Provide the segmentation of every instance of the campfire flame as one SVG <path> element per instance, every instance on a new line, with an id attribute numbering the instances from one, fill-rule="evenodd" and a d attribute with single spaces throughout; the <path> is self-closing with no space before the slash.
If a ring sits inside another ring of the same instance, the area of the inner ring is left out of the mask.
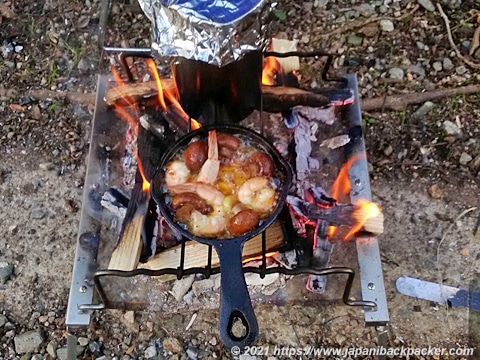
<path id="1" fill-rule="evenodd" d="M 138 170 L 142 178 L 142 191 L 146 193 L 149 193 L 150 191 L 150 183 L 147 179 L 144 170 L 143 165 L 140 159 L 141 158 L 137 156 L 137 164 Z"/>
<path id="2" fill-rule="evenodd" d="M 362 229 L 363 226 L 368 219 L 378 216 L 381 212 L 377 204 L 371 202 L 365 199 L 358 199 L 355 205 L 353 216 L 356 221 L 355 225 L 350 230 L 345 236 L 343 240 L 348 240 L 357 232 Z M 351 188 L 351 184 L 349 174 L 350 169 L 356 161 L 366 156 L 363 152 L 350 158 L 342 167 L 337 177 L 330 190 L 331 197 L 337 200 L 342 196 L 349 195 Z M 330 226 L 328 230 L 328 236 L 331 237 L 336 233 L 336 227 Z"/>
<path id="3" fill-rule="evenodd" d="M 276 81 L 275 80 L 277 75 L 282 73 L 282 67 L 281 65 L 275 57 L 271 56 L 267 57 L 266 57 L 264 66 L 262 72 L 262 84 L 265 85 L 275 85 Z"/>
<path id="4" fill-rule="evenodd" d="M 350 239 L 354 234 L 360 230 L 368 219 L 376 217 L 380 215 L 381 211 L 378 205 L 365 199 L 360 199 L 356 202 L 353 214 L 354 218 L 357 222 L 350 230 L 345 237 L 345 241 L 346 240 Z"/>
<path id="5" fill-rule="evenodd" d="M 148 66 L 154 77 L 157 84 L 158 92 L 158 98 L 160 106 L 166 111 L 168 111 L 165 100 L 165 97 L 184 119 L 190 119 L 191 130 L 197 129 L 201 127 L 200 123 L 194 119 L 191 119 L 187 113 L 183 109 L 178 100 L 179 97 L 176 84 L 174 89 L 170 89 L 162 87 L 161 79 L 156 66 L 155 62 L 151 59 L 146 60 Z"/>

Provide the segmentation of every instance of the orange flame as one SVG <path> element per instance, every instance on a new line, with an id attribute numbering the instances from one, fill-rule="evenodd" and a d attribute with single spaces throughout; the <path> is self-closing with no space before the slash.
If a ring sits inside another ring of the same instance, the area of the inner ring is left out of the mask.
<path id="1" fill-rule="evenodd" d="M 244 259 L 242 261 L 243 264 L 247 263 L 251 261 L 262 260 L 263 256 L 261 255 L 257 256 Z M 272 257 L 280 252 L 277 251 L 275 252 L 269 252 L 265 254 L 265 257 Z"/>
<path id="2" fill-rule="evenodd" d="M 275 79 L 276 75 L 282 73 L 282 69 L 281 65 L 275 57 L 271 56 L 270 56 L 265 59 L 265 63 L 262 72 L 262 84 L 265 85 L 275 85 Z"/>
<path id="3" fill-rule="evenodd" d="M 172 105 L 179 113 L 182 117 L 186 119 L 190 119 L 190 125 L 193 130 L 197 129 L 201 127 L 200 123 L 194 119 L 191 119 L 187 113 L 183 109 L 178 100 L 179 97 L 176 82 L 174 89 L 165 88 L 161 83 L 161 79 L 156 66 L 155 62 L 151 59 L 147 59 L 147 64 L 155 79 L 157 85 L 158 91 L 158 98 L 160 106 L 167 112 L 167 108 L 165 98 L 167 98 Z"/>
<path id="4" fill-rule="evenodd" d="M 118 72 L 115 66 L 111 65 L 111 71 L 113 75 L 115 81 L 118 87 L 119 86 L 124 85 L 125 83 Z"/>
<path id="5" fill-rule="evenodd" d="M 137 164 L 139 172 L 142 178 L 142 191 L 148 193 L 150 190 L 150 183 L 146 178 L 142 162 L 141 163 L 140 157 L 137 157 Z"/>
<path id="6" fill-rule="evenodd" d="M 349 239 L 364 226 L 365 222 L 369 219 L 378 216 L 381 212 L 377 204 L 376 204 L 364 199 L 360 199 L 354 204 L 355 206 L 354 211 L 352 216 L 356 221 L 355 225 L 348 232 L 344 239 L 347 240 Z M 350 169 L 356 161 L 366 156 L 363 152 L 350 158 L 342 167 L 337 177 L 330 190 L 331 197 L 337 200 L 342 196 L 349 195 L 351 188 L 351 184 L 349 174 Z M 328 230 L 328 236 L 331 237 L 335 234 L 337 228 L 330 226 Z"/>
<path id="7" fill-rule="evenodd" d="M 333 199 L 339 200 L 340 195 L 348 195 L 351 189 L 351 185 L 349 177 L 349 171 L 352 165 L 359 159 L 366 156 L 366 155 L 362 153 L 354 156 L 349 159 L 342 167 L 339 173 L 330 190 L 330 194 Z"/>
<path id="8" fill-rule="evenodd" d="M 378 205 L 365 199 L 359 199 L 356 203 L 354 208 L 353 217 L 357 222 L 350 230 L 345 236 L 345 240 L 349 239 L 357 232 L 363 227 L 367 220 L 378 216 L 382 213 Z"/>

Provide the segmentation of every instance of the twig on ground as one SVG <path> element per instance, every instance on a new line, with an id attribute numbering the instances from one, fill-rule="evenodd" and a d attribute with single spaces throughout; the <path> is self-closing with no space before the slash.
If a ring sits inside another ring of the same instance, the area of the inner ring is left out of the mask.
<path id="1" fill-rule="evenodd" d="M 401 16 L 397 17 L 376 17 L 364 20 L 363 21 L 359 20 L 348 23 L 344 26 L 338 28 L 325 33 L 321 34 L 321 37 L 326 38 L 330 37 L 337 34 L 346 33 L 352 30 L 363 27 L 371 23 L 383 20 L 388 20 L 397 21 L 402 20 L 416 13 L 420 6 L 418 4 L 413 7 L 411 11 Z"/>
<path id="2" fill-rule="evenodd" d="M 480 69 L 480 64 L 472 61 L 467 58 L 461 54 L 454 41 L 453 38 L 450 27 L 450 23 L 449 19 L 443 10 L 443 9 L 440 3 L 437 3 L 437 7 L 444 22 L 446 27 L 448 39 L 452 47 L 456 54 L 456 56 L 466 64 L 471 67 L 475 69 Z"/>
<path id="3" fill-rule="evenodd" d="M 470 85 L 466 86 L 442 90 L 429 91 L 421 93 L 411 93 L 400 95 L 387 96 L 386 98 L 383 96 L 370 99 L 361 100 L 361 107 L 362 111 L 372 111 L 382 109 L 387 109 L 397 111 L 401 111 L 408 105 L 423 103 L 427 101 L 431 101 L 458 95 L 465 95 L 480 92 L 480 85 Z"/>
<path id="4" fill-rule="evenodd" d="M 452 228 L 456 225 L 457 221 L 461 220 L 464 216 L 471 212 L 476 210 L 478 208 L 476 207 L 472 207 L 468 209 L 459 214 L 457 217 L 450 225 L 444 233 L 437 247 L 437 257 L 436 262 L 438 274 L 438 283 L 440 284 L 442 283 L 442 279 L 440 265 L 440 250 L 442 245 L 446 238 L 448 233 L 452 230 Z"/>

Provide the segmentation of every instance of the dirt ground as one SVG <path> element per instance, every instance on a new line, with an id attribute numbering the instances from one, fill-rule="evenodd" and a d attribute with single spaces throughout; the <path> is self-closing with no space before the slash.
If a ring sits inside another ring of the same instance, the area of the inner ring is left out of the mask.
<path id="1" fill-rule="evenodd" d="M 0 3 L 0 39 L 3 43 L 0 69 L 0 263 L 7 262 L 15 266 L 11 278 L 0 285 L 0 359 L 29 359 L 66 358 L 65 315 L 77 234 L 91 125 L 93 105 L 47 98 L 33 99 L 24 96 L 31 89 L 95 93 L 96 73 L 105 66 L 94 44 L 98 38 L 99 5 L 97 1 L 70 1 L 58 11 L 59 3 L 55 0 L 38 1 L 21 0 Z M 454 96 L 437 101 L 426 113 L 418 115 L 420 104 L 395 112 L 376 110 L 363 114 L 373 196 L 382 206 L 385 216 L 385 233 L 379 237 L 385 283 L 391 319 L 388 329 L 388 342 L 390 347 L 479 347 L 479 340 L 470 339 L 480 325 L 478 313 L 462 308 L 451 308 L 398 294 L 393 283 L 399 276 L 406 275 L 480 292 L 480 231 L 474 235 L 480 216 L 480 94 Z M 281 37 L 298 39 L 300 49 L 323 48 L 340 55 L 333 66 L 338 73 L 357 72 L 362 98 L 427 91 L 480 83 L 479 69 L 465 63 L 452 51 L 442 18 L 436 8 L 429 9 L 428 1 L 374 1 L 362 5 L 360 1 L 330 1 L 294 2 L 283 0 L 278 3 L 273 32 Z M 189 330 L 185 330 L 194 313 L 165 314 L 135 311 L 134 318 L 116 309 L 93 314 L 90 328 L 75 333 L 83 338 L 79 343 L 79 358 L 130 359 L 152 358 L 171 359 L 231 357 L 218 338 L 218 315 L 216 311 L 200 311 Z M 259 345 L 295 346 L 374 347 L 377 343 L 376 329 L 364 327 L 362 311 L 339 304 L 329 306 L 262 306 L 255 309 L 260 328 Z M 461 53 L 475 64 L 479 63 L 480 50 L 468 55 L 475 42 L 474 32 L 480 25 L 480 4 L 473 1 L 441 3 L 451 22 L 453 37 Z M 148 25 L 136 6 L 122 3 L 113 5 L 111 28 L 107 33 L 107 43 L 144 47 L 148 42 Z M 17 348 L 22 335 L 33 330 L 42 335 L 40 345 L 22 355 Z M 314 70 L 319 62 L 315 61 L 302 66 L 301 73 L 308 88 L 321 82 Z M 442 358 L 461 359 L 456 355 Z"/>

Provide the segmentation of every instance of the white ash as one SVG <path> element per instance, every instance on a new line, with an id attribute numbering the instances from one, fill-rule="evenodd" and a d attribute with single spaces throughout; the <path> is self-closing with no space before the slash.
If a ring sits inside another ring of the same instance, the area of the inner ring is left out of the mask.
<path id="1" fill-rule="evenodd" d="M 302 118 L 308 121 L 316 121 L 321 122 L 328 125 L 332 125 L 336 120 L 335 111 L 335 107 L 331 106 L 326 108 L 315 108 L 309 107 L 299 106 L 295 107 L 297 114 Z"/>
<path id="2" fill-rule="evenodd" d="M 245 274 L 245 280 L 247 284 L 247 285 L 252 286 L 265 286 L 265 287 L 270 285 L 277 281 L 279 278 L 279 273 L 268 274 L 262 279 L 259 274 L 253 273 L 249 273 Z"/>
<path id="3" fill-rule="evenodd" d="M 138 153 L 137 146 L 137 135 L 134 129 L 130 126 L 126 133 L 126 137 L 125 138 L 126 142 L 125 147 L 125 151 L 122 164 L 123 168 L 123 186 L 128 189 L 132 189 L 135 183 L 135 179 L 137 168 L 137 163 L 136 154 Z"/>
<path id="4" fill-rule="evenodd" d="M 319 145 L 322 146 L 320 147 L 325 146 L 330 149 L 336 149 L 341 147 L 349 143 L 350 139 L 349 135 L 340 135 L 326 140 L 325 140 Z"/>
<path id="5" fill-rule="evenodd" d="M 179 280 L 175 280 L 172 289 L 168 292 L 178 301 L 182 300 L 184 296 L 189 290 L 191 288 L 195 278 L 195 275 L 191 274 L 193 275 L 186 276 Z"/>
<path id="6" fill-rule="evenodd" d="M 309 122 L 303 119 L 304 118 L 299 118 L 299 125 L 295 129 L 294 133 L 296 157 L 296 161 L 297 181 L 302 182 L 307 178 L 309 174 L 311 169 L 318 168 L 319 164 L 318 160 L 311 158 L 312 147 L 310 138 L 311 134 L 310 126 Z"/>
<path id="7" fill-rule="evenodd" d="M 103 195 L 100 203 L 102 207 L 109 211 L 118 218 L 119 222 L 122 224 L 126 214 L 126 207 L 119 203 L 117 199 L 108 191 L 106 191 Z"/>
<path id="8" fill-rule="evenodd" d="M 275 260 L 278 263 L 283 267 L 290 269 L 296 268 L 298 264 L 297 259 L 296 251 L 294 250 L 289 250 L 289 251 L 282 253 L 277 253 L 272 256 Z"/>

